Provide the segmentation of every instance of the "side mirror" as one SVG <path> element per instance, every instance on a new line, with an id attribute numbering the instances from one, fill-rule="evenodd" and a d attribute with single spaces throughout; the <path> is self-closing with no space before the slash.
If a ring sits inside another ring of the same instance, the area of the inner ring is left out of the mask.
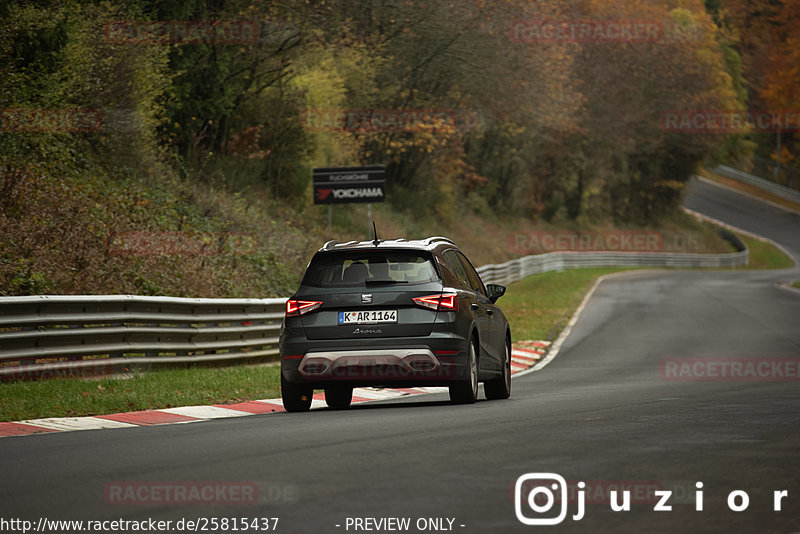
<path id="1" fill-rule="evenodd" d="M 502 296 L 506 293 L 506 287 L 501 285 L 495 284 L 487 284 L 486 288 L 488 293 L 488 297 L 491 302 L 494 303 Z"/>

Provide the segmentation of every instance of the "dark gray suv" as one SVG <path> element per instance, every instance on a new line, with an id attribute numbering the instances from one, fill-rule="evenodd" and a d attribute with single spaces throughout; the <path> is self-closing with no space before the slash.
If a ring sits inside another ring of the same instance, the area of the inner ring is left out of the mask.
<path id="1" fill-rule="evenodd" d="M 508 320 L 494 302 L 505 293 L 505 287 L 491 284 L 485 286 L 473 266 L 452 241 L 441 236 L 415 241 L 401 239 L 343 243 L 329 242 L 315 254 L 308 266 L 298 291 L 286 302 L 286 312 L 280 337 L 282 403 L 287 411 L 306 411 L 310 408 L 314 389 L 324 389 L 326 403 L 335 410 L 349 407 L 354 387 L 366 386 L 389 387 L 448 386 L 451 400 L 456 403 L 474 403 L 478 393 L 478 382 L 483 382 L 487 399 L 509 398 L 511 386 L 511 338 Z"/>

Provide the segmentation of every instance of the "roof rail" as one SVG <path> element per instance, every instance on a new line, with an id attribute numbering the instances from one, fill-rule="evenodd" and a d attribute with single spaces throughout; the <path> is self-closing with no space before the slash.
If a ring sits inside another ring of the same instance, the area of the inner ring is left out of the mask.
<path id="1" fill-rule="evenodd" d="M 436 242 L 440 241 L 449 243 L 454 245 L 454 243 L 451 239 L 441 236 L 433 236 L 435 237 L 430 237 L 425 239 L 424 242 L 425 243 L 429 245 L 435 242 Z"/>
<path id="2" fill-rule="evenodd" d="M 334 246 L 339 242 L 335 240 L 329 240 L 323 245 L 322 249 L 325 250 Z"/>

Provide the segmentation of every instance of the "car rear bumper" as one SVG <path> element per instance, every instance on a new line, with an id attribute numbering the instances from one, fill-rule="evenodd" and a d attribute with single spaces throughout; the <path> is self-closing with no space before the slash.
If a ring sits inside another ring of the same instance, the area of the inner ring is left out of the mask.
<path id="1" fill-rule="evenodd" d="M 281 356 L 281 366 L 284 377 L 290 382 L 312 384 L 316 387 L 323 388 L 333 383 L 356 386 L 389 386 L 394 387 L 428 385 L 447 385 L 467 378 L 467 341 L 450 338 L 435 346 L 397 343 L 393 345 L 386 344 L 389 340 L 359 340 L 365 342 L 352 347 L 323 346 L 318 342 L 304 352 L 284 350 L 290 348 L 282 345 Z"/>

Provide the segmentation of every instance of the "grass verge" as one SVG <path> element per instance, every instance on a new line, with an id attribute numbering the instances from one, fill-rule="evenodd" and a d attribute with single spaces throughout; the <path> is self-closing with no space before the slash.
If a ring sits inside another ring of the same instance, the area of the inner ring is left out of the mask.
<path id="1" fill-rule="evenodd" d="M 741 269 L 778 269 L 791 268 L 794 264 L 793 260 L 772 244 L 768 242 L 740 234 L 737 234 L 749 249 L 749 264 Z"/>
<path id="2" fill-rule="evenodd" d="M 193 405 L 229 404 L 248 400 L 280 397 L 280 383 L 279 366 L 273 365 L 214 368 L 166 369 L 137 374 L 128 378 L 112 377 L 97 380 L 59 379 L 40 381 L 19 381 L 0 384 L 0 422 L 49 417 L 74 417 Z"/>
<path id="3" fill-rule="evenodd" d="M 512 331 L 512 341 L 523 340 L 550 340 L 555 339 L 598 276 L 631 269 L 623 268 L 597 268 L 595 269 L 578 269 L 556 272 L 549 272 L 531 276 L 510 285 L 506 294 L 499 303 L 507 316 Z"/>
<path id="4" fill-rule="evenodd" d="M 796 281 L 791 284 L 794 288 L 800 289 L 800 281 Z"/>

